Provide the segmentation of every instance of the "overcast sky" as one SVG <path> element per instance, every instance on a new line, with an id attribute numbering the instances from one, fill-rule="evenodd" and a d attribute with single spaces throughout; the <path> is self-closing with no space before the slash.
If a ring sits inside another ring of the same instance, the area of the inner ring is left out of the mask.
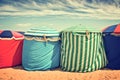
<path id="1" fill-rule="evenodd" d="M 120 0 L 0 0 L 0 29 L 1 29 L 20 30 L 25 31 L 30 28 L 33 27 L 43 26 L 47 26 L 55 28 L 59 30 L 72 26 L 82 24 L 82 25 L 100 27 L 108 26 L 114 24 L 120 23 Z"/>

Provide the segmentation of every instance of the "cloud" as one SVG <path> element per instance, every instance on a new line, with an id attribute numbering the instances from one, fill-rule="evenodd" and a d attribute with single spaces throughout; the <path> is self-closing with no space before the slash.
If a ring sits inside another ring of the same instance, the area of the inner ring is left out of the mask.
<path id="1" fill-rule="evenodd" d="M 4 25 L 0 24 L 0 27 Z"/>
<path id="2" fill-rule="evenodd" d="M 20 11 L 18 10 L 13 6 L 9 5 L 5 5 L 0 7 L 0 11 Z"/>
<path id="3" fill-rule="evenodd" d="M 15 26 L 11 28 L 13 29 L 11 30 L 13 30 L 26 31 L 30 29 L 32 27 L 33 27 L 34 24 L 30 23 L 19 23 L 12 26 Z"/>
<path id="4" fill-rule="evenodd" d="M 16 24 L 16 26 L 21 27 L 29 27 L 33 25 L 30 23 L 18 23 L 20 24 Z"/>
<path id="5" fill-rule="evenodd" d="M 120 12 L 119 3 L 116 3 L 120 1 L 118 0 L 119 1 L 115 0 L 112 0 L 112 1 L 107 3 L 108 2 L 102 1 L 104 2 L 100 2 L 97 0 L 93 0 L 91 1 L 93 2 L 89 2 L 92 0 L 63 0 L 58 1 L 52 0 L 51 1 L 45 0 L 46 1 L 38 0 L 28 0 L 25 2 L 24 0 L 22 1 L 24 2 L 13 2 L 12 0 L 11 4 L 5 4 L 1 6 L 0 7 L 0 16 L 7 16 L 5 15 L 10 16 L 39 16 L 54 15 L 52 16 L 56 15 L 67 16 L 78 18 L 81 17 L 85 17 L 85 18 L 89 17 L 89 18 L 106 19 L 120 19 L 120 14 L 119 16 Z M 115 1 L 115 3 L 112 4 L 112 2 L 113 2 Z M 28 1 L 28 4 L 27 2 Z"/>

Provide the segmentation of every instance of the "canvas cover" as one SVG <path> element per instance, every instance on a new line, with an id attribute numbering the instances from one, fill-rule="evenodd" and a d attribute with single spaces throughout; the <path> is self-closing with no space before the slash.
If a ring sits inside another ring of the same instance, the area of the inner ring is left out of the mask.
<path id="1" fill-rule="evenodd" d="M 20 65 L 22 61 L 22 52 L 23 42 L 24 36 L 16 32 L 12 31 L 4 30 L 5 31 L 1 30 L 0 33 L 0 68 L 9 67 L 13 66 Z"/>
<path id="2" fill-rule="evenodd" d="M 119 50 L 120 44 L 120 24 L 115 24 L 117 25 L 113 25 L 108 27 L 103 30 L 103 37 L 104 43 L 106 54 L 108 61 L 107 68 L 114 69 L 120 69 L 120 48 Z"/>
<path id="3" fill-rule="evenodd" d="M 85 72 L 94 71 L 98 69 L 103 68 L 105 65 L 106 67 L 107 62 L 105 53 L 102 39 L 102 34 L 101 32 L 97 32 L 97 29 L 95 32 L 95 29 L 89 28 L 91 29 L 84 27 L 75 27 L 69 30 L 70 29 L 68 29 L 62 32 L 61 41 L 62 41 L 61 44 L 61 49 L 62 47 L 61 54 L 61 69 L 66 71 L 81 72 Z"/>
<path id="4" fill-rule="evenodd" d="M 59 32 L 56 31 L 52 29 L 47 28 L 49 27 L 44 28 L 40 27 L 40 28 L 31 29 L 26 32 L 25 35 L 24 45 L 23 52 L 22 60 L 22 64 L 25 70 L 44 70 L 53 69 L 59 67 L 60 61 L 60 41 Z"/>

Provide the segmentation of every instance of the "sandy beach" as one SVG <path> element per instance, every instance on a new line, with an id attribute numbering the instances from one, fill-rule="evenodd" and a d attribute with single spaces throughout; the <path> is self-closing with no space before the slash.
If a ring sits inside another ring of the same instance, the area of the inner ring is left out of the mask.
<path id="1" fill-rule="evenodd" d="M 21 66 L 17 66 L 17 67 L 6 68 L 0 69 L 0 80 L 120 80 L 120 70 L 115 70 L 105 69 L 99 70 L 92 72 L 85 73 L 69 72 L 62 71 L 59 69 L 44 71 L 28 71 L 24 70 Z"/>

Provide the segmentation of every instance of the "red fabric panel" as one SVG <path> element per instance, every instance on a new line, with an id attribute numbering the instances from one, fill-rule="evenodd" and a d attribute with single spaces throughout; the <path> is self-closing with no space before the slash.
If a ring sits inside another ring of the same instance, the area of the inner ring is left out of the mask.
<path id="1" fill-rule="evenodd" d="M 0 40 L 0 68 L 14 66 L 18 65 L 22 63 L 22 54 L 23 40 L 17 40 L 11 39 L 13 40 Z"/>
<path id="2" fill-rule="evenodd" d="M 114 31 L 114 33 L 117 33 L 115 34 L 120 33 L 120 24 L 118 24 Z"/>
<path id="3" fill-rule="evenodd" d="M 0 35 L 2 32 L 2 30 L 0 30 Z"/>
<path id="4" fill-rule="evenodd" d="M 21 34 L 17 32 L 13 31 L 12 32 L 13 36 L 16 38 L 22 38 L 25 37 Z"/>

